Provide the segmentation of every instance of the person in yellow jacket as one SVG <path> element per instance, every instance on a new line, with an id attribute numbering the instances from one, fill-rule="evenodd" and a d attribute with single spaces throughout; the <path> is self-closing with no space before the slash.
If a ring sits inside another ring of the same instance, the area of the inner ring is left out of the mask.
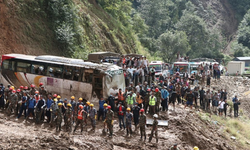
<path id="1" fill-rule="evenodd" d="M 136 95 L 133 95 L 135 94 L 131 91 L 132 92 L 128 93 L 128 95 L 126 99 L 127 107 L 128 107 L 132 108 L 135 102 L 135 99 Z"/>
<path id="2" fill-rule="evenodd" d="M 157 99 L 154 95 L 154 93 L 152 90 L 151 96 L 149 98 L 149 109 L 150 115 L 154 115 L 155 113 L 155 107 Z"/>

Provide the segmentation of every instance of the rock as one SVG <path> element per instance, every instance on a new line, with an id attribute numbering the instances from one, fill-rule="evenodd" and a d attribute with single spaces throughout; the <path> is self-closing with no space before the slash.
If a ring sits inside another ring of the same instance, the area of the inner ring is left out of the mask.
<path id="1" fill-rule="evenodd" d="M 236 137 L 232 136 L 231 135 L 231 139 L 236 140 Z"/>
<path id="2" fill-rule="evenodd" d="M 73 146 L 71 146 L 67 149 L 72 150 L 77 150 L 79 149 Z"/>

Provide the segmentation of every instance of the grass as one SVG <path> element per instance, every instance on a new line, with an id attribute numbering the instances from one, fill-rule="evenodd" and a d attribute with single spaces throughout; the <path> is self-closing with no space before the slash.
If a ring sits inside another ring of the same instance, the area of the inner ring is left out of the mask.
<path id="1" fill-rule="evenodd" d="M 217 124 L 216 124 L 218 128 L 222 129 L 223 134 L 224 132 L 224 137 L 228 139 L 229 140 L 231 140 L 231 136 L 237 137 L 236 138 L 236 142 L 241 146 L 248 149 L 250 148 L 250 145 L 247 143 L 250 142 L 250 119 L 244 115 L 239 117 L 240 118 L 227 118 L 214 115 L 210 115 L 206 113 L 198 113 L 198 114 L 202 120 L 207 121 L 208 121 L 212 124 L 213 122 L 217 122 Z M 243 110 L 242 113 L 243 114 Z"/>

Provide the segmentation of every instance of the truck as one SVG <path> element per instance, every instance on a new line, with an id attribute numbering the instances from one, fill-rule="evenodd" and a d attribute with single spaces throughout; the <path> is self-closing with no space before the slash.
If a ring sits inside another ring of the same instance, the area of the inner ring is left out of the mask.
<path id="1" fill-rule="evenodd" d="M 243 61 L 230 61 L 227 66 L 227 70 L 229 74 L 236 74 L 238 71 L 238 74 L 242 75 L 244 73 L 245 67 L 245 62 Z"/>

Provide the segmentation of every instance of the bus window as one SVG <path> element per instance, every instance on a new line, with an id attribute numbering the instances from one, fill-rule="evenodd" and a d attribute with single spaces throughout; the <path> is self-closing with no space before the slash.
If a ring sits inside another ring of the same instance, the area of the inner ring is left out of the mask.
<path id="1" fill-rule="evenodd" d="M 3 63 L 3 67 L 2 65 L 3 69 L 10 70 L 14 71 L 14 67 L 15 69 L 14 65 L 14 61 L 4 60 Z"/>
<path id="2" fill-rule="evenodd" d="M 16 68 L 17 72 L 31 73 L 31 64 L 23 62 L 17 62 L 17 70 Z"/>
<path id="3" fill-rule="evenodd" d="M 44 67 L 45 66 L 41 65 L 32 64 L 31 69 L 31 73 L 33 74 L 44 75 L 45 73 Z"/>
<path id="4" fill-rule="evenodd" d="M 92 81 L 93 74 L 93 70 L 91 70 L 87 69 L 89 70 L 84 70 L 82 80 L 84 82 L 91 83 Z"/>
<path id="5" fill-rule="evenodd" d="M 81 68 L 79 67 L 75 67 L 74 71 L 72 72 L 74 72 L 73 75 L 73 80 L 78 81 L 79 81 L 80 74 Z"/>
<path id="6" fill-rule="evenodd" d="M 64 71 L 65 69 L 64 74 L 64 79 L 70 79 L 71 81 L 72 77 L 72 74 L 73 70 L 71 66 L 65 66 Z"/>
<path id="7" fill-rule="evenodd" d="M 48 66 L 47 72 L 47 76 L 59 78 L 62 78 L 62 67 L 60 66 L 56 67 L 52 66 Z"/>

